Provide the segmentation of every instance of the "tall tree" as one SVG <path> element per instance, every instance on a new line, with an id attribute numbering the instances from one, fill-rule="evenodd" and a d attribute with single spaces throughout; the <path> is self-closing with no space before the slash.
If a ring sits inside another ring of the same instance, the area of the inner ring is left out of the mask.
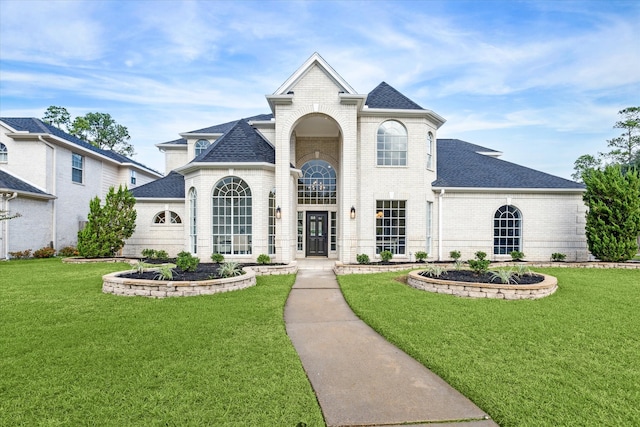
<path id="1" fill-rule="evenodd" d="M 614 128 L 623 130 L 623 133 L 617 137 L 607 141 L 608 145 L 612 150 L 605 154 L 614 164 L 629 165 L 633 164 L 640 154 L 640 107 L 630 107 L 622 110 L 617 113 L 622 116 L 622 120 L 616 121 Z"/>
<path id="2" fill-rule="evenodd" d="M 571 176 L 575 181 L 580 182 L 584 182 L 584 178 L 583 175 L 590 170 L 596 169 L 600 168 L 602 163 L 600 154 L 596 157 L 589 154 L 584 154 L 579 157 L 574 163 L 574 172 Z"/>
<path id="3" fill-rule="evenodd" d="M 133 146 L 128 142 L 130 138 L 128 130 L 125 126 L 118 124 L 108 113 L 90 112 L 83 116 L 78 116 L 72 122 L 69 114 L 65 107 L 49 106 L 45 112 L 43 121 L 60 128 L 64 125 L 66 131 L 75 136 L 82 139 L 99 148 L 103 149 L 112 150 L 123 155 L 131 157 L 135 154 Z"/>
<path id="4" fill-rule="evenodd" d="M 134 207 L 135 199 L 129 190 L 125 187 L 120 186 L 117 192 L 111 187 L 105 198 L 105 204 L 101 207 L 100 200 L 97 196 L 90 201 L 90 210 L 87 225 L 78 234 L 78 243 L 77 248 L 81 256 L 89 258 L 114 256 L 124 245 L 124 241 L 132 235 L 135 229 L 135 222 L 137 215 Z"/>
<path id="5" fill-rule="evenodd" d="M 637 170 L 632 169 L 624 173 L 621 165 L 608 165 L 603 170 L 595 169 L 586 172 L 583 176 L 586 186 L 586 191 L 582 197 L 588 208 L 586 219 L 586 234 L 588 246 L 591 253 L 600 260 L 618 262 L 633 258 L 638 251 L 637 240 L 640 230 L 640 178 Z"/>

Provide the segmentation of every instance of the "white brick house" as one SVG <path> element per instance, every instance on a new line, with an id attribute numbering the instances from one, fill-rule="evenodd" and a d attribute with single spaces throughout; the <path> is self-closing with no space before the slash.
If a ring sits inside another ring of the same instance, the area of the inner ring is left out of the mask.
<path id="1" fill-rule="evenodd" d="M 207 261 L 212 253 L 223 253 L 226 260 L 251 261 L 264 253 L 281 262 L 308 257 L 325 257 L 352 263 L 361 252 L 373 259 L 383 250 L 393 251 L 395 260 L 413 260 L 416 251 L 428 251 L 430 260 L 447 260 L 451 250 L 460 250 L 464 259 L 472 258 L 476 250 L 486 251 L 492 259 L 507 259 L 511 250 L 524 251 L 527 260 L 548 260 L 553 252 L 566 253 L 568 261 L 588 259 L 584 227 L 583 185 L 497 159 L 498 152 L 458 140 L 437 140 L 437 131 L 446 121 L 437 114 L 420 106 L 384 82 L 367 94 L 359 94 L 316 52 L 271 95 L 266 96 L 272 114 L 265 114 L 180 134 L 180 139 L 156 145 L 166 154 L 166 177 L 133 190 L 137 200 L 138 220 L 136 231 L 125 247 L 125 254 L 139 255 L 143 248 L 165 249 L 172 255 L 184 249 Z"/>
<path id="2" fill-rule="evenodd" d="M 99 149 L 81 140 L 35 118 L 0 118 L 0 210 L 21 213 L 20 217 L 0 222 L 0 259 L 7 259 L 9 253 L 29 249 L 35 250 L 51 245 L 56 249 L 77 244 L 77 233 L 87 219 L 90 200 L 96 196 L 103 200 L 110 187 L 126 186 L 131 189 L 160 178 L 161 174 L 113 151 Z"/>

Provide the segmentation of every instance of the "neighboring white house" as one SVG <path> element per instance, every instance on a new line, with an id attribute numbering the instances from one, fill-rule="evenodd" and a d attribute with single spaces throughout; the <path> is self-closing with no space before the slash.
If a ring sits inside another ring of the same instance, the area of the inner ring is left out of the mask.
<path id="1" fill-rule="evenodd" d="M 0 210 L 21 213 L 20 217 L 0 222 L 0 259 L 9 257 L 9 252 L 22 251 L 28 249 L 36 250 L 46 246 L 51 246 L 56 249 L 77 244 L 77 234 L 87 220 L 90 200 L 96 196 L 103 200 L 110 187 L 122 185 L 131 189 L 159 178 L 163 175 L 113 151 L 99 149 L 36 118 L 0 118 Z"/>
<path id="2" fill-rule="evenodd" d="M 156 145 L 166 154 L 166 177 L 133 189 L 138 213 L 136 231 L 123 250 L 126 255 L 139 255 L 144 248 L 163 249 L 174 255 L 184 249 L 207 261 L 212 253 L 224 253 L 226 260 L 251 261 L 266 253 L 279 263 L 307 257 L 322 257 L 355 263 L 357 254 L 367 254 L 373 259 L 383 250 L 394 252 L 394 260 L 414 260 L 416 251 L 428 251 L 431 260 L 447 260 L 451 250 L 461 250 L 463 259 L 472 258 L 476 251 L 486 251 L 493 260 L 507 259 L 512 249 L 524 252 L 527 260 L 548 260 L 554 251 L 566 254 L 568 260 L 586 260 L 589 256 L 584 232 L 585 216 L 581 184 L 500 160 L 498 152 L 455 139 L 437 139 L 437 131 L 446 121 L 434 112 L 423 108 L 384 82 L 367 94 L 359 94 L 316 52 L 271 95 L 265 96 L 272 112 L 180 134 L 180 139 Z"/>

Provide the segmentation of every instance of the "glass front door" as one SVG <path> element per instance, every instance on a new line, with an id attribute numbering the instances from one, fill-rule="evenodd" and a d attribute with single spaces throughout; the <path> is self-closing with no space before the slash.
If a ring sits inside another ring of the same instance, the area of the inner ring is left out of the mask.
<path id="1" fill-rule="evenodd" d="M 306 256 L 328 256 L 328 212 L 307 212 L 306 217 Z"/>

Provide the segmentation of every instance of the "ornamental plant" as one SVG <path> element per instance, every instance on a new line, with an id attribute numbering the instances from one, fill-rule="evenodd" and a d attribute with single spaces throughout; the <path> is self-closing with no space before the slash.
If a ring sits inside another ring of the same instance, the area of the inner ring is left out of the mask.
<path id="1" fill-rule="evenodd" d="M 169 258 L 167 251 L 163 250 L 159 250 L 155 252 L 155 257 L 160 260 L 165 260 Z"/>
<path id="2" fill-rule="evenodd" d="M 638 251 L 637 238 L 640 233 L 640 178 L 636 169 L 630 169 L 625 174 L 620 166 L 608 166 L 603 170 L 593 169 L 583 175 L 586 188 L 583 199 L 588 208 L 586 219 L 586 234 L 589 251 L 599 260 L 612 262 L 625 261 L 634 257 Z"/>
<path id="3" fill-rule="evenodd" d="M 50 247 L 44 247 L 34 251 L 33 256 L 35 258 L 50 258 L 55 256 L 55 249 L 54 249 Z"/>
<path id="4" fill-rule="evenodd" d="M 143 257 L 150 259 L 153 259 L 157 257 L 157 253 L 155 249 L 147 248 L 141 251 Z"/>
<path id="5" fill-rule="evenodd" d="M 218 253 L 214 253 L 211 256 L 211 260 L 215 263 L 219 263 L 217 264 L 224 262 L 224 257 L 222 254 Z"/>
<path id="6" fill-rule="evenodd" d="M 521 261 L 525 256 L 523 252 L 516 250 L 510 252 L 510 256 L 511 256 L 513 261 Z"/>
<path id="7" fill-rule="evenodd" d="M 485 259 L 487 255 L 484 251 L 477 251 L 475 254 L 475 259 L 468 260 L 468 263 L 471 268 L 476 274 L 480 275 L 487 274 L 490 262 L 489 260 Z"/>
<path id="8" fill-rule="evenodd" d="M 72 246 L 65 246 L 58 251 L 58 255 L 64 257 L 68 257 L 80 255 L 79 254 L 77 250 L 76 247 Z"/>
<path id="9" fill-rule="evenodd" d="M 495 271 L 491 272 L 491 281 L 494 282 L 497 278 L 503 284 L 516 284 L 518 283 L 517 279 L 518 275 L 511 269 L 500 269 Z"/>
<path id="10" fill-rule="evenodd" d="M 190 253 L 185 251 L 181 251 L 177 256 L 176 263 L 177 267 L 184 271 L 196 271 L 197 267 L 199 263 L 199 258 L 195 257 Z"/>
<path id="11" fill-rule="evenodd" d="M 382 262 L 388 262 L 393 258 L 393 254 L 391 251 L 385 250 L 380 253 L 380 255 Z"/>
<path id="12" fill-rule="evenodd" d="M 234 277 L 244 274 L 241 265 L 236 262 L 226 262 L 220 266 L 218 270 L 218 274 L 221 278 L 225 278 Z"/>
<path id="13" fill-rule="evenodd" d="M 428 253 L 423 251 L 417 251 L 415 254 L 416 261 L 420 262 L 424 262 L 428 256 Z"/>
<path id="14" fill-rule="evenodd" d="M 558 262 L 563 261 L 566 259 L 566 254 L 562 253 L 552 253 L 551 256 L 552 261 Z"/>
<path id="15" fill-rule="evenodd" d="M 455 251 L 450 251 L 449 256 L 450 254 L 450 258 L 451 258 L 455 261 L 459 260 L 461 257 L 461 252 L 457 250 L 453 250 Z"/>
<path id="16" fill-rule="evenodd" d="M 370 260 L 369 256 L 366 254 L 358 254 L 356 258 L 358 264 L 369 264 Z"/>
<path id="17" fill-rule="evenodd" d="M 264 254 L 260 254 L 257 259 L 257 263 L 260 264 L 269 264 L 271 263 L 271 259 L 268 255 Z"/>
<path id="18" fill-rule="evenodd" d="M 158 268 L 158 272 L 155 277 L 155 280 L 172 280 L 173 278 L 173 269 L 168 265 L 163 265 Z"/>

